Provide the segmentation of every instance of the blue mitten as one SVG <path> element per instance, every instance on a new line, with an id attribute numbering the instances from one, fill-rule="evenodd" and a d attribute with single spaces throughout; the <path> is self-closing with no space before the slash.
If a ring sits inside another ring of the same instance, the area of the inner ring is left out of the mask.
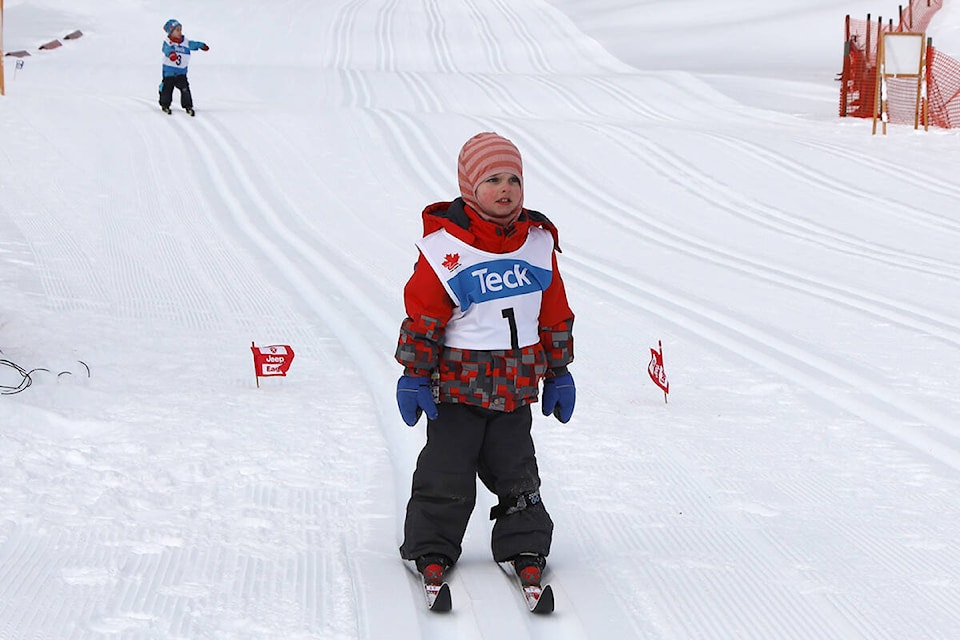
<path id="1" fill-rule="evenodd" d="M 409 426 L 414 426 L 420 418 L 421 413 L 425 412 L 429 419 L 435 419 L 438 415 L 430 384 L 430 378 L 426 377 L 405 375 L 399 378 L 397 385 L 397 399 L 399 410 L 404 421 Z"/>
<path id="2" fill-rule="evenodd" d="M 566 373 L 559 376 L 544 379 L 542 398 L 542 409 L 543 415 L 548 416 L 552 414 L 562 423 L 567 423 L 570 419 L 574 409 L 576 398 L 576 392 L 574 380 L 571 373 Z"/>

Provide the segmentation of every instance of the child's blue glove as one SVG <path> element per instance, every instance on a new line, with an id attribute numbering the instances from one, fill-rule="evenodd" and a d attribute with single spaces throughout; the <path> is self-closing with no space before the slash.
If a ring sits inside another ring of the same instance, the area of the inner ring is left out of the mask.
<path id="1" fill-rule="evenodd" d="M 414 426 L 420 418 L 421 413 L 425 412 L 429 420 L 439 417 L 433 398 L 429 377 L 403 375 L 399 379 L 397 385 L 397 399 L 399 410 L 404 421 L 409 426 Z"/>
<path id="2" fill-rule="evenodd" d="M 544 379 L 542 398 L 542 409 L 543 415 L 548 416 L 552 414 L 562 423 L 567 423 L 570 419 L 574 409 L 576 398 L 575 382 L 570 372 L 558 376 Z"/>

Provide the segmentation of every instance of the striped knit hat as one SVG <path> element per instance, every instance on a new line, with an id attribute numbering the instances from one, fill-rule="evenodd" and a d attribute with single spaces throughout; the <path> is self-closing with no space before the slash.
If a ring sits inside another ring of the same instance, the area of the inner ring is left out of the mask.
<path id="1" fill-rule="evenodd" d="M 500 173 L 509 173 L 517 176 L 522 181 L 522 160 L 519 150 L 511 141 L 493 132 L 484 132 L 473 136 L 463 146 L 458 157 L 458 177 L 461 196 L 470 207 L 479 212 L 480 208 L 476 198 L 476 190 L 482 182 L 491 176 Z M 518 216 L 522 208 L 522 192 L 513 214 Z"/>

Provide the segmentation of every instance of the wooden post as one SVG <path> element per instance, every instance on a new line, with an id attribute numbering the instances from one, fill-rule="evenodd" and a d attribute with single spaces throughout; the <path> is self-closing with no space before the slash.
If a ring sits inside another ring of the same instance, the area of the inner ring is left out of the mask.
<path id="1" fill-rule="evenodd" d="M 926 101 L 924 79 L 924 74 L 926 70 L 926 65 L 925 60 L 926 48 L 922 43 L 920 52 L 921 58 L 917 76 L 914 125 L 916 131 L 919 127 L 922 103 Z"/>
<path id="2" fill-rule="evenodd" d="M 882 37 L 878 39 L 877 48 L 878 52 L 876 62 L 875 82 L 873 102 L 872 121 L 872 134 L 876 136 L 877 130 L 877 125 L 878 115 L 882 118 L 885 110 L 884 97 L 882 91 L 882 83 L 884 82 L 883 65 L 883 40 Z M 884 121 L 883 126 L 883 133 L 886 134 L 886 124 Z"/>
<path id="3" fill-rule="evenodd" d="M 255 354 L 254 356 L 255 378 L 256 382 L 256 386 L 259 390 L 259 372 L 257 368 L 257 360 Z M 251 347 L 252 351 L 255 350 L 256 346 L 254 341 L 251 341 Z"/>
<path id="4" fill-rule="evenodd" d="M 866 17 L 866 26 L 865 49 L 864 48 L 865 55 L 866 67 L 869 68 L 871 45 L 872 40 L 871 37 L 871 15 L 868 13 Z"/>
<path id="5" fill-rule="evenodd" d="M 848 108 L 848 99 L 847 94 L 850 71 L 850 42 L 848 37 L 844 44 L 844 57 L 841 75 L 840 111 L 840 117 L 846 117 Z"/>
<path id="6" fill-rule="evenodd" d="M 662 341 L 658 339 L 658 346 L 660 354 L 660 360 L 662 364 L 663 363 L 663 356 Z M 668 395 L 666 391 L 664 391 L 664 397 L 665 405 L 668 401 Z M 666 365 L 661 364 L 664 366 Z"/>
<path id="7" fill-rule="evenodd" d="M 926 45 L 925 58 L 925 71 L 924 76 L 925 88 L 923 106 L 923 116 L 924 130 L 928 132 L 929 126 L 929 114 L 931 77 L 932 59 L 932 37 L 928 37 Z"/>
<path id="8" fill-rule="evenodd" d="M 3 20 L 3 0 L 0 0 L 0 96 L 5 95 L 4 70 L 3 36 L 4 21 Z"/>

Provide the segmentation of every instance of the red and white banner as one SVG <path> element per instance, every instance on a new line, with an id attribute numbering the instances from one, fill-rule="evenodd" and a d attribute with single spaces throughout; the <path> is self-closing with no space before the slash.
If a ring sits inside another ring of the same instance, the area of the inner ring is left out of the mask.
<path id="1" fill-rule="evenodd" d="M 276 345 L 257 347 L 253 342 L 251 348 L 253 353 L 255 368 L 257 377 L 286 376 L 295 354 L 289 345 Z"/>
<path id="2" fill-rule="evenodd" d="M 665 394 L 669 393 L 669 383 L 663 365 L 662 344 L 658 340 L 659 351 L 652 348 L 650 349 L 651 357 L 648 367 L 648 373 L 655 384 L 663 390 Z"/>

